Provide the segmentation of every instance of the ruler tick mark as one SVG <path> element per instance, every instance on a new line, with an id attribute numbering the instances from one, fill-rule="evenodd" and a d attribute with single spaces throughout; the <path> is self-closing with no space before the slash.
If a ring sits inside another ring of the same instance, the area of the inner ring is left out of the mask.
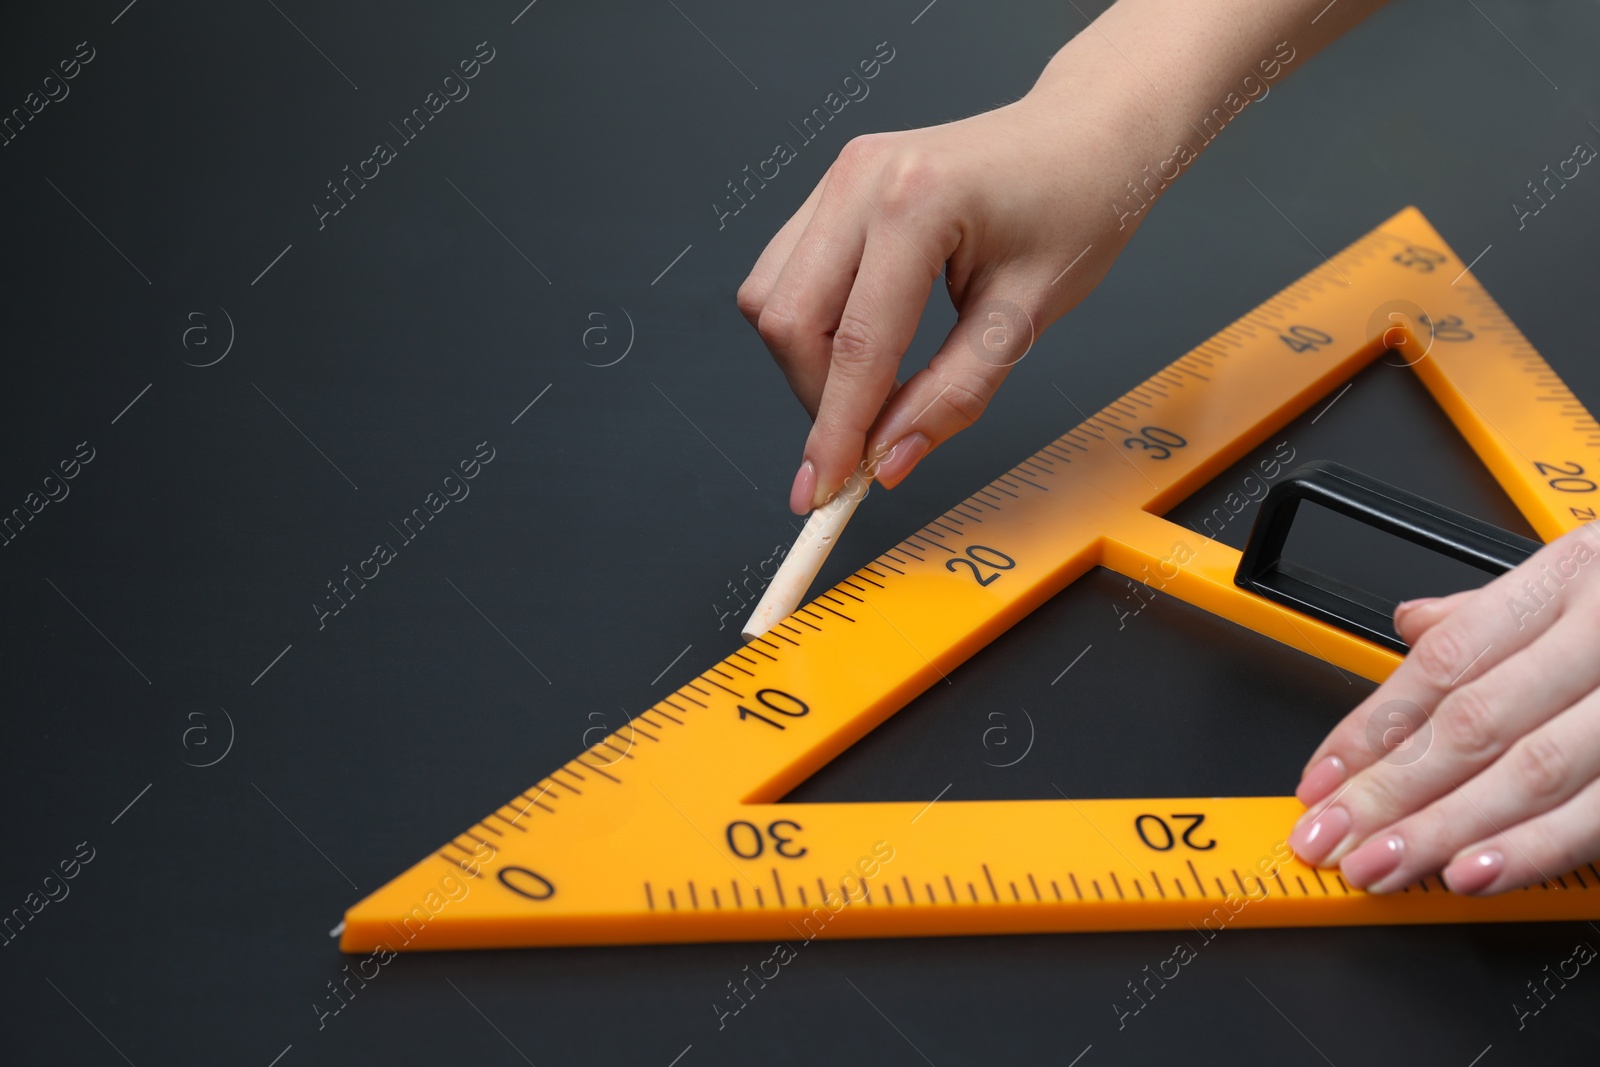
<path id="1" fill-rule="evenodd" d="M 581 759 L 574 761 L 589 770 L 594 772 L 616 784 L 621 784 L 621 780 L 610 774 L 602 768 L 589 763 Z"/>
<path id="2" fill-rule="evenodd" d="M 743 699 L 743 694 L 740 693 L 711 679 L 705 679 L 710 684 L 737 698 Z"/>

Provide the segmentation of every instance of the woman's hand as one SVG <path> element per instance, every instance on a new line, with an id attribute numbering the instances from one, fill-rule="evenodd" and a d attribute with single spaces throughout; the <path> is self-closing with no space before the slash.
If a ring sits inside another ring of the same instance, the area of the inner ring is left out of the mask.
<path id="1" fill-rule="evenodd" d="M 800 515 L 829 499 L 870 449 L 876 480 L 892 488 L 928 452 L 977 419 L 1009 371 L 1044 328 L 1080 301 L 1105 274 L 1136 226 L 1122 227 L 1109 204 L 1131 158 L 1107 92 L 1066 107 L 1054 94 L 1039 91 L 1013 104 L 944 126 L 859 137 L 849 143 L 799 210 L 774 237 L 737 293 L 740 310 L 757 329 L 814 422 L 791 493 L 791 509 Z M 960 317 L 928 367 L 897 388 L 897 370 L 936 279 L 941 280 Z"/>
<path id="2" fill-rule="evenodd" d="M 1374 892 L 1392 892 L 1437 871 L 1453 892 L 1483 896 L 1551 879 L 1600 857 L 1600 562 L 1600 530 L 1585 525 L 1548 545 L 1519 567 L 1477 590 L 1400 605 L 1395 628 L 1413 649 L 1390 678 L 1341 722 L 1310 759 L 1296 795 L 1311 807 L 1287 839 L 1301 859 L 1325 867 L 1339 865 L 1348 884 Z"/>
<path id="3" fill-rule="evenodd" d="M 738 293 L 739 308 L 761 334 L 814 423 L 789 500 L 796 514 L 823 504 L 865 457 L 866 471 L 891 488 L 929 451 L 979 418 L 998 386 L 1041 330 L 1082 300 L 1103 277 L 1155 200 L 1250 101 L 1265 99 L 1271 83 L 1382 4 L 1374 0 L 1119 0 L 1056 54 L 1028 94 L 1013 104 L 948 125 L 855 138 L 765 250 Z M 960 317 L 927 368 L 897 387 L 897 370 L 936 278 L 941 279 Z"/>

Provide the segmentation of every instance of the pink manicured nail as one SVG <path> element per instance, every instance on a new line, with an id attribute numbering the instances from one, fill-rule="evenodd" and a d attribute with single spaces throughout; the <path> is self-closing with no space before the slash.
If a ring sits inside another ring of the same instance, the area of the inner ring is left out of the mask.
<path id="1" fill-rule="evenodd" d="M 875 477 L 878 482 L 886 488 L 892 488 L 900 482 L 930 449 L 931 441 L 927 436 L 919 431 L 915 431 L 901 438 L 891 449 L 877 469 Z"/>
<path id="2" fill-rule="evenodd" d="M 1400 865 L 1404 851 L 1404 841 L 1400 836 L 1392 834 L 1379 839 L 1367 842 L 1345 857 L 1340 867 L 1347 882 L 1357 888 L 1367 889 L 1388 876 Z"/>
<path id="3" fill-rule="evenodd" d="M 816 482 L 816 474 L 814 464 L 808 459 L 801 464 L 792 486 L 790 500 L 791 511 L 798 515 L 805 515 L 810 511 Z"/>
<path id="4" fill-rule="evenodd" d="M 1442 873 L 1442 878 L 1452 892 L 1465 895 L 1481 892 L 1499 877 L 1504 867 L 1504 857 L 1499 851 L 1490 849 L 1460 859 L 1448 865 Z"/>
<path id="5" fill-rule="evenodd" d="M 1340 806 L 1336 805 L 1326 809 L 1314 818 L 1304 820 L 1295 827 L 1288 839 L 1288 843 L 1299 858 L 1313 865 L 1320 864 L 1349 832 L 1351 821 L 1349 814 Z"/>
<path id="6" fill-rule="evenodd" d="M 1331 755 L 1322 759 L 1305 773 L 1295 792 L 1296 797 L 1309 807 L 1321 800 L 1346 780 L 1346 766 L 1337 755 Z"/>

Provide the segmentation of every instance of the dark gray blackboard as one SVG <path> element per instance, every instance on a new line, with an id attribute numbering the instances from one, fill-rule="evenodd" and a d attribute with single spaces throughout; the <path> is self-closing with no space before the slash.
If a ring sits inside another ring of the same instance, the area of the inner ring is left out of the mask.
<path id="1" fill-rule="evenodd" d="M 18 506 L 85 443 L 94 458 L 1 552 L 4 841 L 0 912 L 19 906 L 83 843 L 93 853 L 69 887 L 0 948 L 7 1061 L 83 1064 L 702 1064 L 1275 1062 L 1505 1064 L 1593 1055 L 1598 977 L 1583 974 L 1519 1031 L 1512 1004 L 1596 929 L 1586 924 L 1231 932 L 1120 1031 L 1111 1005 L 1142 970 L 1171 954 L 1171 933 L 821 943 L 720 1032 L 711 1004 L 767 947 L 741 944 L 443 954 L 400 958 L 319 1030 L 316 1008 L 345 963 L 327 934 L 347 906 L 576 751 L 598 714 L 615 724 L 738 645 L 714 608 L 728 582 L 794 536 L 785 501 L 807 422 L 732 297 L 758 252 L 853 134 L 941 122 L 1015 98 L 1084 19 L 1070 3 L 648 3 L 341 4 L 106 2 L 12 6 L 0 36 L 0 110 L 19 106 L 87 42 L 70 88 L 0 147 L 4 364 L 0 510 Z M 1165 198 L 1100 290 L 1041 340 L 983 420 L 862 511 L 827 572 L 844 574 L 1076 421 L 1049 383 L 1092 411 L 1321 261 L 1253 183 L 1322 250 L 1341 248 L 1410 202 L 1465 256 L 1492 245 L 1475 272 L 1582 399 L 1600 406 L 1594 320 L 1600 177 L 1586 172 L 1519 232 L 1510 202 L 1543 167 L 1600 138 L 1599 8 L 1587 3 L 1396 3 L 1271 92 Z M 798 790 L 807 799 L 1047 796 L 1287 793 L 1312 746 L 1364 688 L 1307 659 L 1163 597 L 1118 633 L 1120 579 L 1100 573 L 1067 591 Z M 1324 421 L 1286 429 L 1301 456 L 1337 459 L 1508 525 L 1517 518 L 1404 372 L 1374 369 Z M 882 40 L 894 61 L 756 200 L 720 224 L 711 204 Z M 483 441 L 495 458 L 346 608 L 321 620 L 313 606 Z M 1037 751 L 1010 771 L 985 766 L 987 712 L 1020 707 L 1038 722 Z M 412 142 L 391 129 L 483 41 L 493 57 Z M 336 216 L 326 189 L 384 140 L 402 144 Z M 935 308 L 908 358 L 925 360 L 952 317 Z M 1049 681 L 1091 642 L 1069 685 Z"/>

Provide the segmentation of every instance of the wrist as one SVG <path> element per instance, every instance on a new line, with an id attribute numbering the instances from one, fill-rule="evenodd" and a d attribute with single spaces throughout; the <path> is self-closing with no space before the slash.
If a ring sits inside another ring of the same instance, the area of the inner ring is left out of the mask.
<path id="1" fill-rule="evenodd" d="M 1024 101 L 1064 118 L 1061 135 L 1079 151 L 1091 151 L 1096 162 L 1094 183 L 1109 199 L 1113 228 L 1127 236 L 1155 201 L 1252 102 L 1258 102 L 1332 36 L 1332 28 L 1307 25 L 1298 17 L 1307 0 L 1180 0 L 1120 0 L 1055 54 Z M 1340 21 L 1354 22 L 1377 5 L 1376 0 L 1355 0 Z"/>
<path id="2" fill-rule="evenodd" d="M 1079 35 L 1057 52 L 1019 106 L 1035 110 L 1041 130 L 1064 150 L 1063 165 L 1076 172 L 1093 229 L 1112 239 L 1126 240 L 1145 216 L 1147 208 L 1187 166 L 1166 168 L 1168 177 L 1158 175 L 1159 164 L 1173 154 L 1175 140 L 1185 128 L 1181 118 L 1188 107 L 1155 89 L 1104 39 L 1091 29 Z"/>

